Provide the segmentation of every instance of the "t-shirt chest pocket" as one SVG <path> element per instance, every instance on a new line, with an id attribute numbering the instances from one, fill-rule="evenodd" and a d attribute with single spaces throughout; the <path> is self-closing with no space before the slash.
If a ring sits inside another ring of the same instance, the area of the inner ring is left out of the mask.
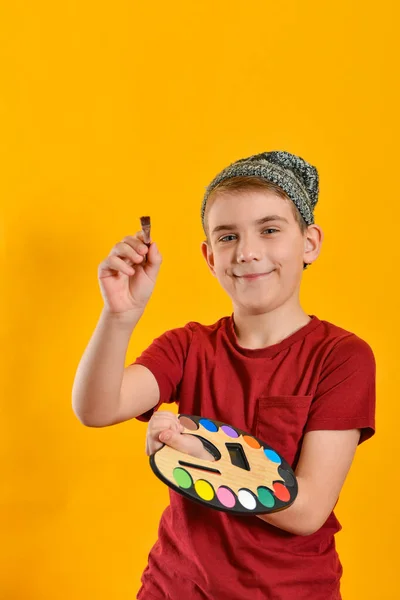
<path id="1" fill-rule="evenodd" d="M 306 424 L 310 406 L 312 401 L 312 396 L 286 396 L 276 396 L 260 397 L 257 402 L 254 425 L 255 429 L 255 436 L 272 447 L 278 452 L 292 465 Z"/>

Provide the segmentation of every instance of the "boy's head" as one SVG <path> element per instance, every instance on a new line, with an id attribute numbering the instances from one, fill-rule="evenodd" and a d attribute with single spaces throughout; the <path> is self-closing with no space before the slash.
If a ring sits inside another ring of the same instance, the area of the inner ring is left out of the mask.
<path id="1" fill-rule="evenodd" d="M 207 188 L 203 201 L 201 214 L 207 241 L 203 243 L 202 250 L 210 268 L 232 299 L 236 310 L 241 309 L 253 313 L 268 312 L 298 297 L 303 268 L 312 263 L 318 256 L 323 235 L 321 230 L 314 222 L 313 210 L 318 200 L 318 174 L 317 169 L 299 157 L 287 152 L 267 152 L 236 161 L 216 176 Z"/>

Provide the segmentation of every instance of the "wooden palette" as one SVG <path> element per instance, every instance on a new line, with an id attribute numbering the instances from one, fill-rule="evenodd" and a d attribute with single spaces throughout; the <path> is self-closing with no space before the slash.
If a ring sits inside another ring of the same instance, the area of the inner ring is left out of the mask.
<path id="1" fill-rule="evenodd" d="M 184 427 L 184 434 L 194 435 L 200 438 L 204 446 L 215 458 L 215 462 L 196 458 L 165 445 L 150 457 L 150 465 L 157 477 L 171 488 L 186 497 L 215 509 L 230 513 L 243 514 L 264 514 L 283 510 L 292 504 L 297 496 L 298 488 L 295 474 L 286 460 L 267 444 L 239 429 L 218 421 L 192 415 L 179 415 L 180 422 Z"/>

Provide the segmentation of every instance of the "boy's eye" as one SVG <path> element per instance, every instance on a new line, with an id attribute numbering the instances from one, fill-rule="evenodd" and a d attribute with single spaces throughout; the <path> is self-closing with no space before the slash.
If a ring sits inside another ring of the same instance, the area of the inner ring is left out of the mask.
<path id="1" fill-rule="evenodd" d="M 218 242 L 219 241 L 224 243 L 232 241 L 236 239 L 238 235 L 234 234 L 229 234 L 219 238 Z M 268 228 L 264 230 L 263 231 L 264 234 L 273 234 L 279 231 L 278 229 L 274 228 Z"/>
<path id="2" fill-rule="evenodd" d="M 237 235 L 231 234 L 224 236 L 219 239 L 220 242 L 228 242 L 233 240 L 237 237 L 235 236 Z"/>

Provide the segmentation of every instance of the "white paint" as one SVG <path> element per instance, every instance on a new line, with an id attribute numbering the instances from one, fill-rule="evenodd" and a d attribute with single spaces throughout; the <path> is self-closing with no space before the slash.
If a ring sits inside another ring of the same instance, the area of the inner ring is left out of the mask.
<path id="1" fill-rule="evenodd" d="M 241 505 L 249 510 L 253 510 L 255 509 L 257 504 L 255 499 L 253 495 L 247 490 L 243 489 L 238 492 L 238 498 Z"/>

